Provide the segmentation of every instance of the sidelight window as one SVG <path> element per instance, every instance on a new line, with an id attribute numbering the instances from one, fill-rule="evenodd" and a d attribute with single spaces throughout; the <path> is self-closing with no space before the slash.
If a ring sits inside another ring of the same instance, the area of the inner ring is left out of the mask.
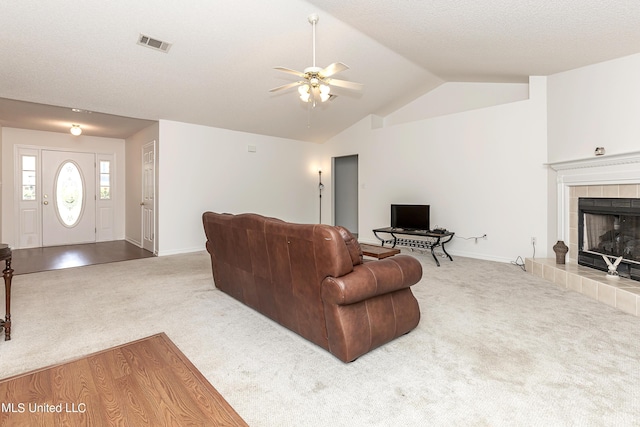
<path id="1" fill-rule="evenodd" d="M 21 161 L 22 159 L 22 200 L 27 201 L 31 201 L 36 200 L 36 156 L 23 155 Z"/>
<path id="2" fill-rule="evenodd" d="M 100 174 L 99 178 L 100 182 L 100 200 L 107 200 L 111 199 L 111 186 L 110 161 L 100 161 Z"/>

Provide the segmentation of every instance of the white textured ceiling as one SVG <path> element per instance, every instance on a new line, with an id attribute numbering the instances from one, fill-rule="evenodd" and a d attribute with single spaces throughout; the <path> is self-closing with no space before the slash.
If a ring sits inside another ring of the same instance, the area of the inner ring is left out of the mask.
<path id="1" fill-rule="evenodd" d="M 122 117 L 149 120 L 165 119 L 295 139 L 321 142 L 370 114 L 384 115 L 446 81 L 526 82 L 529 75 L 547 75 L 610 59 L 640 52 L 640 0 L 483 0 L 307 0 L 237 0 L 230 2 L 204 0 L 68 1 L 5 0 L 0 3 L 0 99 L 0 125 L 36 129 L 65 131 L 70 119 L 55 114 L 74 107 L 95 112 L 82 118 L 88 129 L 99 118 L 117 128 Z M 275 65 L 301 70 L 311 65 L 311 27 L 306 17 L 315 11 L 320 17 L 317 27 L 317 62 L 320 67 L 339 60 L 352 68 L 335 77 L 365 84 L 362 94 L 336 89 L 337 98 L 309 112 L 292 91 L 271 93 L 269 89 L 296 79 L 272 69 Z M 140 33 L 174 44 L 166 54 L 135 44 Z M 28 104 L 19 105 L 9 100 L 66 107 L 52 110 L 50 117 L 40 105 L 26 122 L 18 119 L 29 114 Z M 85 134 L 106 136 L 95 126 Z"/>

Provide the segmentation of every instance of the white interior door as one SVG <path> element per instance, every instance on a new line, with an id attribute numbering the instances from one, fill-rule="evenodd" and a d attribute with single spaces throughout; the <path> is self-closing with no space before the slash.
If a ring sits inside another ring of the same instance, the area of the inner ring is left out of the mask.
<path id="1" fill-rule="evenodd" d="M 142 151 L 143 167 L 142 180 L 142 200 L 141 204 L 142 212 L 142 234 L 143 248 L 151 252 L 155 253 L 156 249 L 155 244 L 155 158 L 155 141 L 143 146 Z"/>
<path id="2" fill-rule="evenodd" d="M 43 246 L 51 246 L 95 242 L 96 236 L 95 207 L 96 203 L 95 166 L 95 154 L 42 150 L 42 242 Z"/>

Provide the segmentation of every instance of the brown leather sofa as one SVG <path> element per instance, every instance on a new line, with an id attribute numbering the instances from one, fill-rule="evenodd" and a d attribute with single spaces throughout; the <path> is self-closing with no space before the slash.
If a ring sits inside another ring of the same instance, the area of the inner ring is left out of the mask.
<path id="1" fill-rule="evenodd" d="M 399 255 L 382 260 L 363 263 L 360 247 L 356 239 L 344 228 L 325 225 L 309 225 L 289 223 L 255 214 L 223 214 L 205 212 L 202 218 L 207 239 L 206 247 L 211 257 L 214 282 L 219 289 L 330 352 L 344 362 L 348 362 L 414 329 L 420 320 L 419 306 L 410 289 L 422 276 L 422 265 L 412 256 Z"/>

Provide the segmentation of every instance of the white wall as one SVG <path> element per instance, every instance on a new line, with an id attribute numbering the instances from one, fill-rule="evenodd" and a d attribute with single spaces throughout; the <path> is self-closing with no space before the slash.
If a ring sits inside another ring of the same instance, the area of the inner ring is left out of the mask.
<path id="1" fill-rule="evenodd" d="M 125 162 L 124 153 L 124 140 L 120 139 L 95 137 L 83 135 L 76 137 L 66 133 L 46 132 L 5 127 L 1 128 L 2 136 L 2 241 L 11 245 L 16 245 L 16 236 L 14 212 L 14 149 L 16 145 L 37 146 L 52 149 L 60 149 L 77 152 L 85 152 L 109 154 L 114 154 L 115 158 L 116 174 L 114 193 L 115 198 L 114 227 L 114 239 L 124 239 Z"/>
<path id="2" fill-rule="evenodd" d="M 3 176 L 2 177 L 3 169 L 3 151 L 1 147 L 3 146 L 2 142 L 3 128 L 4 127 L 0 126 L 0 242 L 5 242 L 4 237 L 2 226 L 3 222 L 2 207 L 3 209 L 3 200 L 2 202 L 4 192 L 3 187 L 3 180 L 2 182 Z"/>
<path id="3" fill-rule="evenodd" d="M 206 210 L 232 213 L 253 212 L 293 222 L 313 223 L 318 221 L 317 171 L 320 165 L 319 148 L 316 144 L 183 123 L 161 120 L 159 126 L 159 172 L 158 189 L 159 222 L 158 239 L 159 255 L 204 250 L 205 240 L 201 217 Z M 257 152 L 248 152 L 248 146 L 254 146 Z M 322 170 L 328 170 L 330 165 L 325 165 Z"/>
<path id="4" fill-rule="evenodd" d="M 384 122 L 385 126 L 389 126 L 421 120 L 429 118 L 519 101 L 529 99 L 529 84 L 513 83 L 509 84 L 501 83 L 455 82 L 443 84 L 385 117 Z"/>
<path id="5" fill-rule="evenodd" d="M 452 254 L 502 261 L 512 261 L 532 254 L 531 236 L 538 238 L 538 256 L 545 256 L 553 243 L 547 242 L 547 170 L 544 164 L 546 160 L 546 77 L 534 77 L 530 83 L 531 99 L 380 128 L 375 117 L 365 119 L 335 137 L 323 146 L 325 158 L 353 154 L 359 154 L 360 203 L 359 207 L 360 241 L 376 242 L 371 229 L 390 225 L 390 203 L 431 204 L 431 227 L 439 225 L 455 232 L 460 238 L 488 234 L 488 241 L 456 238 L 448 247 Z M 433 94 L 429 97 L 432 102 L 440 102 Z M 326 215 L 332 211 L 328 205 Z"/>
<path id="6" fill-rule="evenodd" d="M 156 123 L 140 131 L 126 139 L 125 147 L 126 161 L 126 179 L 127 183 L 126 190 L 125 213 L 126 217 L 125 226 L 125 239 L 141 247 L 142 245 L 142 218 L 140 202 L 142 201 L 142 147 L 146 144 L 150 142 L 159 140 L 159 124 Z"/>
<path id="7" fill-rule="evenodd" d="M 595 148 L 600 146 L 606 148 L 606 154 L 616 154 L 637 151 L 640 147 L 640 54 L 621 58 L 553 75 L 548 77 L 548 161 L 553 162 L 593 157 Z"/>
<path id="8" fill-rule="evenodd" d="M 548 77 L 548 163 L 593 158 L 595 147 L 604 147 L 607 155 L 634 152 L 640 149 L 640 60 L 640 53 L 556 74 Z M 557 174 L 550 169 L 549 174 L 548 197 L 549 239 L 562 237 L 558 227 L 558 199 Z"/>

